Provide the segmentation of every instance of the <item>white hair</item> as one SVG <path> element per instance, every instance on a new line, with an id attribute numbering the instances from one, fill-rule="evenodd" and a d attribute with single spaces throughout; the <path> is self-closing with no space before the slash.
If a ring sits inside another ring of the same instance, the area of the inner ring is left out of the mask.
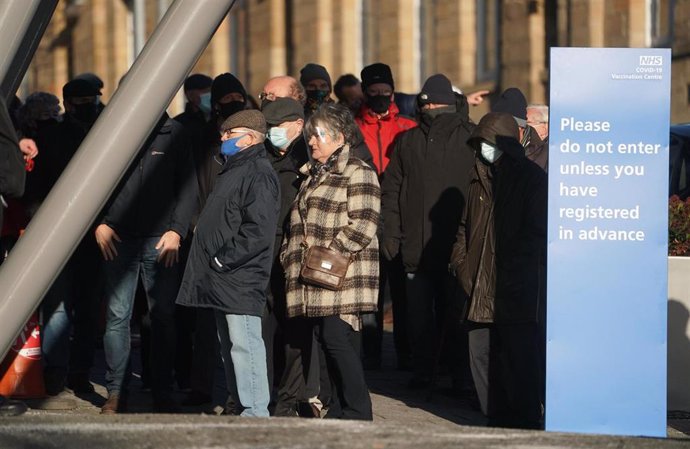
<path id="1" fill-rule="evenodd" d="M 547 105 L 543 104 L 529 104 L 526 109 L 533 109 L 537 112 L 540 117 L 540 121 L 544 123 L 548 123 L 549 121 L 549 108 Z"/>

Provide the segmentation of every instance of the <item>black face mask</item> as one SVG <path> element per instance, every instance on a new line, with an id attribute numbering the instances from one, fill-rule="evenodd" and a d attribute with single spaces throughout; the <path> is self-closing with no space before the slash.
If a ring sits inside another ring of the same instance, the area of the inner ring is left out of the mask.
<path id="1" fill-rule="evenodd" d="M 86 104 L 80 104 L 74 105 L 74 110 L 72 113 L 73 117 L 81 122 L 89 124 L 93 124 L 96 120 L 100 112 L 98 104 L 92 103 L 88 103 Z"/>
<path id="2" fill-rule="evenodd" d="M 219 103 L 219 107 L 217 110 L 218 115 L 224 119 L 226 119 L 232 115 L 236 113 L 245 109 L 245 102 L 241 101 L 232 101 L 228 103 Z"/>
<path id="3" fill-rule="evenodd" d="M 449 106 L 440 107 L 435 109 L 431 109 L 423 110 L 421 113 L 433 119 L 440 115 L 449 113 L 453 113 L 457 112 L 456 105 L 447 105 Z"/>
<path id="4" fill-rule="evenodd" d="M 369 96 L 367 100 L 367 104 L 371 109 L 374 112 L 378 114 L 382 114 L 388 111 L 391 103 L 391 96 L 378 95 L 376 96 Z"/>

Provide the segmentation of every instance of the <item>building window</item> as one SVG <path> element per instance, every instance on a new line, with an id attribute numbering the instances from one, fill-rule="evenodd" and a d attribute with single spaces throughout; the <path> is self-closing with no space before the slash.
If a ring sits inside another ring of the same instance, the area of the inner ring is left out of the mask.
<path id="1" fill-rule="evenodd" d="M 673 40 L 673 12 L 675 4 L 675 0 L 647 0 L 648 15 L 647 40 L 648 45 L 652 47 L 671 47 Z"/>
<path id="2" fill-rule="evenodd" d="M 500 0 L 476 0 L 476 10 L 477 18 L 476 22 L 477 40 L 477 82 L 493 81 L 497 80 L 498 74 L 500 51 Z"/>

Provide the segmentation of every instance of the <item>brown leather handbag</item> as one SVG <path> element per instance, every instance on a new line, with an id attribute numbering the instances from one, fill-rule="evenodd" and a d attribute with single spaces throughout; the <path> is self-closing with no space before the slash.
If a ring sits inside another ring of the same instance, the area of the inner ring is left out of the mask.
<path id="1" fill-rule="evenodd" d="M 330 290 L 337 290 L 341 289 L 349 266 L 352 261 L 352 257 L 343 255 L 334 250 L 320 246 L 310 246 L 306 250 L 301 269 L 300 274 L 301 279 L 304 283 L 321 287 Z"/>

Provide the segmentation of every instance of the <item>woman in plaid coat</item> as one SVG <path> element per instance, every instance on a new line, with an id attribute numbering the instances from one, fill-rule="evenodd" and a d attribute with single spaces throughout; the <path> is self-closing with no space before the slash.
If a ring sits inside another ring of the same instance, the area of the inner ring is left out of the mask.
<path id="1" fill-rule="evenodd" d="M 377 176 L 373 169 L 359 159 L 350 156 L 349 146 L 353 141 L 357 128 L 349 112 L 343 105 L 325 104 L 312 115 L 305 126 L 305 135 L 311 150 L 312 160 L 300 169 L 308 176 L 302 184 L 291 211 L 289 232 L 284 240 L 281 257 L 286 276 L 288 318 L 301 317 L 306 323 L 304 333 L 315 333 L 325 352 L 334 393 L 328 413 L 329 418 L 372 420 L 371 402 L 364 377 L 356 334 L 360 326 L 360 313 L 376 311 L 379 285 L 379 252 L 376 234 L 380 212 L 380 188 Z M 306 283 L 300 276 L 304 255 L 309 246 L 327 247 L 352 258 L 342 288 L 334 291 Z M 302 347 L 302 354 L 311 354 L 310 348 Z M 308 365 L 310 357 L 302 357 L 303 363 Z"/>

